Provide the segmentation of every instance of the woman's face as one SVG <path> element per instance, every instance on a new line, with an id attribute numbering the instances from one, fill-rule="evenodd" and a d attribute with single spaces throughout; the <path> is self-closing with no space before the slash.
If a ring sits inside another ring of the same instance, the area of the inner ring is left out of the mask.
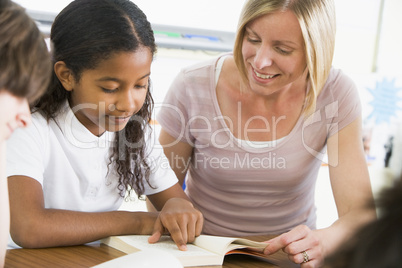
<path id="1" fill-rule="evenodd" d="M 90 131 L 96 136 L 100 136 L 105 130 L 113 132 L 122 130 L 126 125 L 131 117 L 135 114 L 142 108 L 147 94 L 149 81 L 152 58 L 152 53 L 146 48 L 141 48 L 134 52 L 121 52 L 114 54 L 109 58 L 103 61 L 94 69 L 85 70 L 81 75 L 80 81 L 74 81 L 71 86 L 71 101 L 70 105 L 79 121 Z"/>
<path id="2" fill-rule="evenodd" d="M 27 99 L 15 96 L 8 91 L 3 89 L 3 90 L 0 89 L 0 142 L 8 139 L 14 130 L 19 127 L 23 127 L 27 126 L 30 122 L 30 112 L 28 103 Z"/>
<path id="3" fill-rule="evenodd" d="M 246 25 L 242 49 L 243 59 L 244 59 L 251 90 L 258 94 L 267 95 L 275 93 L 284 88 L 290 88 L 297 81 L 305 81 L 307 73 L 306 68 L 306 60 L 303 37 L 299 23 L 295 15 L 290 11 L 284 12 L 277 12 L 264 15 L 258 18 Z"/>

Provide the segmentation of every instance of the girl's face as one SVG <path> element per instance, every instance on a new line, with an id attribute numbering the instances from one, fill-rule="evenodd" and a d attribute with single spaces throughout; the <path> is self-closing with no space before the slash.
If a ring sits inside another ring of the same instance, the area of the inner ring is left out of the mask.
<path id="1" fill-rule="evenodd" d="M 0 142 L 1 142 L 9 138 L 9 137 L 15 129 L 19 127 L 23 127 L 27 126 L 30 122 L 30 112 L 28 102 L 26 98 L 17 97 L 8 91 L 0 89 Z"/>
<path id="2" fill-rule="evenodd" d="M 64 87 L 71 92 L 71 101 L 70 105 L 75 113 L 79 121 L 92 133 L 99 137 L 105 130 L 113 132 L 122 130 L 126 125 L 131 117 L 135 114 L 142 108 L 147 94 L 150 74 L 150 70 L 152 59 L 152 53 L 146 48 L 141 48 L 134 52 L 121 52 L 114 54 L 109 58 L 101 62 L 96 68 L 83 71 L 79 82 L 72 80 L 70 88 Z"/>
<path id="3" fill-rule="evenodd" d="M 245 36 L 243 42 L 242 52 L 251 89 L 258 94 L 267 95 L 274 93 L 283 88 L 289 88 L 295 82 L 301 79 L 305 81 L 307 73 L 306 66 L 306 59 L 302 34 L 299 23 L 295 15 L 290 11 L 284 12 L 277 12 L 261 16 L 248 24 L 245 29 Z"/>

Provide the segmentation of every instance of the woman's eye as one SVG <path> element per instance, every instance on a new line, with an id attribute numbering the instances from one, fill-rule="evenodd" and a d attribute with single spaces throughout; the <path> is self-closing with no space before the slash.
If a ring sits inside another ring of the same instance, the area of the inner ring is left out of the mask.
<path id="1" fill-rule="evenodd" d="M 279 48 L 278 46 L 277 51 L 279 51 L 279 53 L 286 55 L 292 54 L 291 53 L 291 51 L 285 50 L 281 48 Z"/>
<path id="2" fill-rule="evenodd" d="M 247 40 L 248 42 L 253 43 L 258 43 L 259 41 L 260 40 L 248 37 Z"/>

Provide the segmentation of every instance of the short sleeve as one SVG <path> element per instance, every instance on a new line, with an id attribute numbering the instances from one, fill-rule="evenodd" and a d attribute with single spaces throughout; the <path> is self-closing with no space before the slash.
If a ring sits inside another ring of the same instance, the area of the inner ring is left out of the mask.
<path id="1" fill-rule="evenodd" d="M 338 70 L 338 72 L 335 76 L 334 80 L 329 83 L 331 88 L 331 92 L 333 96 L 333 101 L 325 106 L 325 114 L 327 119 L 331 118 L 331 123 L 328 130 L 328 135 L 329 137 L 335 134 L 342 129 L 354 121 L 360 116 L 361 116 L 362 110 L 360 98 L 357 88 L 353 80 L 346 75 L 342 72 Z"/>
<path id="2" fill-rule="evenodd" d="M 44 119 L 41 121 L 33 120 L 32 124 L 26 128 L 16 130 L 7 142 L 7 161 L 6 172 L 8 177 L 16 175 L 30 177 L 35 179 L 43 185 L 43 181 L 45 157 L 46 148 L 47 148 L 45 133 L 47 128 L 46 120 Z"/>
<path id="3" fill-rule="evenodd" d="M 147 141 L 147 151 L 146 158 L 147 162 L 150 166 L 151 172 L 149 179 L 150 186 L 148 183 L 144 182 L 144 195 L 151 195 L 165 190 L 169 188 L 179 182 L 174 172 L 171 168 L 169 162 L 164 153 L 163 149 L 158 140 L 155 136 L 153 131 L 149 137 Z"/>

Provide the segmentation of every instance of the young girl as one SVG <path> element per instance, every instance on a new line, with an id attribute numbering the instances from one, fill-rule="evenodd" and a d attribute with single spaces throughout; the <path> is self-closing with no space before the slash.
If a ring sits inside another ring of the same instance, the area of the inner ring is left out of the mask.
<path id="1" fill-rule="evenodd" d="M 10 142 L 8 168 L 11 214 L 11 234 L 14 241 L 22 247 L 46 247 L 82 244 L 112 235 L 135 234 L 154 234 L 149 242 L 156 242 L 164 231 L 168 231 L 180 249 L 185 250 L 187 241 L 191 241 L 201 232 L 203 219 L 200 212 L 193 207 L 182 190 L 171 168 L 162 168 L 157 166 L 165 160 L 161 149 L 159 153 L 145 145 L 153 103 L 150 90 L 150 67 L 156 48 L 152 29 L 145 15 L 135 4 L 127 0 L 75 0 L 56 17 L 51 32 L 53 48 L 54 73 L 49 89 L 35 106 L 32 127 L 18 133 Z M 116 211 L 120 206 L 127 191 L 132 194 L 134 190 L 138 196 L 145 194 L 161 212 L 156 213 Z"/>
<path id="2" fill-rule="evenodd" d="M 8 0 L 0 0 L 0 115 L 1 113 L 0 122 L 0 267 L 3 267 L 10 224 L 8 191 L 5 167 L 6 149 L 6 141 L 15 129 L 19 127 L 25 127 L 30 121 L 30 114 L 27 100 L 32 101 L 39 97 L 45 90 L 50 80 L 51 66 L 50 56 L 43 38 L 35 24 L 20 6 Z"/>

